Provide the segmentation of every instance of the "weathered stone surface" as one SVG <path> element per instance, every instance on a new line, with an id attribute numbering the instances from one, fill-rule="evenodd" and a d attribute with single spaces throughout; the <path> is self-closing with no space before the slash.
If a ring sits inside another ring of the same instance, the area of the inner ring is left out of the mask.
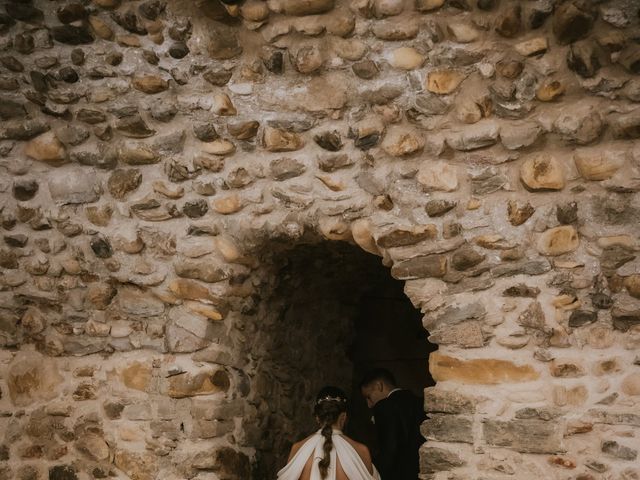
<path id="1" fill-rule="evenodd" d="M 574 161 L 580 175 L 587 180 L 596 181 L 606 180 L 610 178 L 624 165 L 626 153 L 625 149 L 594 148 L 592 149 L 585 149 L 577 150 L 574 154 Z"/>
<path id="2" fill-rule="evenodd" d="M 414 48 L 408 47 L 402 47 L 393 51 L 391 54 L 390 62 L 393 67 L 402 70 L 413 70 L 421 67 L 425 60 L 424 56 Z"/>
<path id="3" fill-rule="evenodd" d="M 206 451 L 197 454 L 193 461 L 193 467 L 200 470 L 210 470 L 215 472 L 222 478 L 230 480 L 241 480 L 249 477 L 251 470 L 250 460 L 245 454 L 228 447 L 216 448 L 214 452 Z"/>
<path id="4" fill-rule="evenodd" d="M 524 185 L 529 189 L 534 191 L 555 190 L 560 190 L 564 188 L 565 182 L 564 171 L 559 161 L 554 157 L 547 155 L 538 155 L 525 161 L 522 165 L 520 171 L 520 178 Z"/>
<path id="5" fill-rule="evenodd" d="M 195 374 L 185 373 L 169 377 L 167 394 L 173 398 L 181 398 L 205 395 L 210 395 L 219 392 L 226 392 L 231 384 L 227 373 L 223 370 L 206 371 Z"/>
<path id="6" fill-rule="evenodd" d="M 115 466 L 131 478 L 138 480 L 155 480 L 158 470 L 158 466 L 154 456 L 150 453 L 135 453 L 124 450 L 116 450 L 114 457 L 114 462 Z"/>
<path id="7" fill-rule="evenodd" d="M 302 1 L 292 0 L 280 0 L 271 4 L 269 8 L 277 12 L 281 12 L 287 15 L 293 15 L 300 16 L 324 13 L 333 9 L 334 8 L 335 0 L 306 0 Z"/>
<path id="8" fill-rule="evenodd" d="M 107 182 L 107 187 L 110 193 L 115 199 L 122 200 L 126 198 L 128 194 L 136 190 L 142 184 L 142 173 L 137 169 L 116 169 L 110 176 Z"/>
<path id="9" fill-rule="evenodd" d="M 621 390 L 624 394 L 632 396 L 640 396 L 640 373 L 631 373 L 624 378 L 621 384 Z"/>
<path id="10" fill-rule="evenodd" d="M 209 264 L 204 264 L 201 262 L 190 260 L 185 260 L 173 264 L 177 275 L 184 278 L 199 280 L 209 283 L 216 283 L 228 278 L 228 273 L 222 269 L 215 265 Z"/>
<path id="11" fill-rule="evenodd" d="M 298 134 L 271 127 L 265 127 L 262 140 L 265 149 L 272 152 L 282 152 L 300 150 L 304 145 L 304 141 Z"/>
<path id="12" fill-rule="evenodd" d="M 454 269 L 460 271 L 468 270 L 470 268 L 474 267 L 480 263 L 485 260 L 485 255 L 482 254 L 470 247 L 463 247 L 454 253 L 451 258 L 451 264 Z"/>
<path id="13" fill-rule="evenodd" d="M 635 461 L 638 455 L 638 451 L 612 440 L 608 440 L 601 443 L 601 451 L 606 455 L 624 460 L 631 461 Z"/>
<path id="14" fill-rule="evenodd" d="M 447 137 L 447 142 L 449 146 L 456 150 L 463 151 L 469 151 L 493 145 L 497 142 L 500 130 L 498 124 L 492 121 L 477 122 L 474 126 L 465 128 L 462 132 L 458 132 L 451 134 Z"/>
<path id="15" fill-rule="evenodd" d="M 598 112 L 590 108 L 579 108 L 572 112 L 560 115 L 554 123 L 554 129 L 561 137 L 566 142 L 570 144 L 585 145 L 592 143 L 600 137 L 606 126 Z"/>
<path id="16" fill-rule="evenodd" d="M 587 2 L 577 0 L 564 2 L 560 7 L 555 10 L 553 18 L 553 31 L 559 43 L 564 44 L 571 43 L 582 38 L 588 34 L 592 27 L 596 16 L 593 7 Z"/>
<path id="17" fill-rule="evenodd" d="M 473 443 L 472 427 L 473 423 L 470 417 L 459 416 L 455 415 L 445 415 L 431 414 L 429 418 L 422 423 L 421 430 L 424 437 L 428 440 L 433 440 L 445 442 L 450 442 Z"/>
<path id="18" fill-rule="evenodd" d="M 38 401 L 51 400 L 58 395 L 60 385 L 63 379 L 58 370 L 56 361 L 52 358 L 47 358 L 36 352 L 25 352 L 17 355 L 8 370 L 7 383 L 10 398 L 15 406 L 26 406 Z"/>
<path id="19" fill-rule="evenodd" d="M 539 373 L 529 365 L 517 365 L 509 361 L 494 359 L 484 359 L 462 360 L 435 352 L 430 355 L 429 370 L 433 378 L 437 381 L 443 381 L 447 380 L 470 384 L 488 384 L 488 385 L 531 381 L 539 378 Z"/>
<path id="20" fill-rule="evenodd" d="M 515 419 L 510 421 L 494 420 L 486 420 L 483 424 L 483 433 L 486 442 L 491 445 L 509 448 L 524 453 L 550 454 L 563 452 L 562 441 L 562 430 L 557 423 L 538 420 Z"/>
<path id="21" fill-rule="evenodd" d="M 399 280 L 406 280 L 410 279 L 432 277 L 439 278 L 445 276 L 447 265 L 447 260 L 446 256 L 440 255 L 429 255 L 427 256 L 417 257 L 394 264 L 391 270 L 392 276 Z"/>
<path id="22" fill-rule="evenodd" d="M 437 232 L 436 225 L 428 224 L 426 225 L 394 229 L 379 235 L 376 241 L 377 245 L 383 248 L 400 247 L 415 244 L 424 240 L 436 238 Z"/>
<path id="23" fill-rule="evenodd" d="M 476 403 L 474 399 L 454 391 L 442 390 L 435 387 L 427 387 L 424 393 L 424 407 L 426 412 L 431 413 L 467 414 L 474 414 L 476 407 Z"/>
<path id="24" fill-rule="evenodd" d="M 458 175 L 455 167 L 445 162 L 423 162 L 419 169 L 416 178 L 419 183 L 428 191 L 445 191 L 449 192 L 457 190 L 458 186 Z"/>
<path id="25" fill-rule="evenodd" d="M 101 187 L 97 180 L 96 176 L 92 173 L 81 170 L 67 171 L 55 171 L 49 175 L 48 184 L 49 191 L 54 202 L 59 205 L 89 203 L 97 201 L 101 193 Z"/>
<path id="26" fill-rule="evenodd" d="M 424 147 L 424 140 L 418 132 L 409 130 L 402 128 L 393 128 L 387 133 L 381 147 L 390 155 L 396 157 L 404 157 L 421 151 Z"/>
<path id="27" fill-rule="evenodd" d="M 507 212 L 510 223 L 514 226 L 518 226 L 523 224 L 532 216 L 535 211 L 534 207 L 529 203 L 522 204 L 516 201 L 510 200 L 507 207 Z"/>
<path id="28" fill-rule="evenodd" d="M 541 254 L 553 256 L 560 255 L 571 252 L 577 249 L 580 243 L 578 233 L 574 226 L 562 226 L 547 230 L 539 238 L 537 244 L 537 249 Z"/>
<path id="29" fill-rule="evenodd" d="M 446 95 L 453 93 L 460 85 L 465 78 L 463 73 L 453 70 L 442 70 L 440 71 L 435 71 L 431 72 L 427 75 L 425 87 L 427 90 L 435 94 Z"/>
<path id="30" fill-rule="evenodd" d="M 456 454 L 448 450 L 437 447 L 428 447 L 426 443 L 420 449 L 420 468 L 422 472 L 433 473 L 444 471 L 448 471 L 454 468 L 465 465 L 465 461 Z"/>
<path id="31" fill-rule="evenodd" d="M 29 157 L 55 166 L 60 165 L 67 160 L 66 150 L 63 144 L 58 139 L 53 132 L 47 132 L 30 141 L 25 145 L 24 152 Z"/>

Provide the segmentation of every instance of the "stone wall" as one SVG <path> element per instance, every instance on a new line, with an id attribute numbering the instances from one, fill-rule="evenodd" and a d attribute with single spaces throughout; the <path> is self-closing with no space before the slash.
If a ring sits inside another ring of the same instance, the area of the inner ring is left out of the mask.
<path id="1" fill-rule="evenodd" d="M 12 0 L 0 6 L 0 345 L 0 478 L 61 480 L 114 477 L 140 479 L 260 479 L 259 459 L 269 406 L 290 402 L 286 383 L 272 391 L 274 356 L 258 347 L 288 340 L 274 325 L 278 310 L 267 307 L 279 269 L 271 261 L 273 251 L 311 242 L 351 242 L 381 257 L 394 277 L 406 281 L 406 294 L 422 312 L 431 341 L 441 346 L 430 358 L 430 371 L 439 384 L 426 393 L 422 477 L 432 479 L 575 478 L 637 480 L 640 418 L 640 261 L 637 257 L 640 228 L 640 108 L 638 4 L 632 0 L 591 1 L 423 0 L 251 0 L 228 8 L 214 0 L 56 2 Z"/>

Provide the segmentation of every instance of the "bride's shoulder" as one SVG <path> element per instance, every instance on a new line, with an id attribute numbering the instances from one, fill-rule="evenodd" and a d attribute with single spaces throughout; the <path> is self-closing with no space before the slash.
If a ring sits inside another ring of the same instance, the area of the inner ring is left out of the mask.
<path id="1" fill-rule="evenodd" d="M 370 454 L 369 450 L 367 446 L 361 443 L 356 441 L 345 435 L 343 437 L 358 453 L 361 457 L 366 458 L 370 458 Z"/>
<path id="2" fill-rule="evenodd" d="M 297 442 L 292 445 L 289 457 L 289 461 L 292 458 L 313 435 L 311 435 Z"/>

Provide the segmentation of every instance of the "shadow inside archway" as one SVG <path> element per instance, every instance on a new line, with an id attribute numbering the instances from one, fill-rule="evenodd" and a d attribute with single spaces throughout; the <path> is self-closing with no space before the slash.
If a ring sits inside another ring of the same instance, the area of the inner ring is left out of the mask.
<path id="1" fill-rule="evenodd" d="M 372 367 L 384 367 L 394 373 L 400 386 L 411 390 L 422 398 L 424 387 L 435 384 L 428 373 L 428 354 L 437 347 L 427 342 L 427 333 L 422 326 L 422 317 L 403 292 L 403 282 L 393 279 L 379 257 L 367 253 L 352 245 L 341 242 L 323 242 L 287 248 L 263 249 L 268 253 L 262 264 L 259 305 L 252 319 L 253 325 L 249 330 L 255 335 L 251 354 L 257 368 L 252 401 L 258 410 L 261 421 L 255 439 L 256 454 L 255 479 L 274 479 L 278 469 L 284 465 L 291 444 L 316 430 L 312 410 L 316 392 L 326 384 L 335 385 L 346 391 L 351 399 L 350 420 L 345 433 L 376 450 L 376 440 L 370 412 L 358 389 L 361 376 Z"/>

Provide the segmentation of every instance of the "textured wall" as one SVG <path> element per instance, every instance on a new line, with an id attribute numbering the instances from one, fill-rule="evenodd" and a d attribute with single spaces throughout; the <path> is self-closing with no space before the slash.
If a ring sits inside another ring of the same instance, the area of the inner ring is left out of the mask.
<path id="1" fill-rule="evenodd" d="M 270 252 L 310 241 L 348 241 L 382 257 L 394 277 L 406 281 L 406 294 L 425 313 L 424 324 L 440 351 L 431 355 L 430 370 L 439 385 L 427 391 L 423 478 L 488 479 L 518 478 L 637 479 L 640 444 L 640 262 L 637 258 L 640 229 L 640 85 L 639 6 L 635 1 L 379 0 L 249 0 L 228 10 L 214 0 L 57 2 L 18 0 L 0 6 L 0 422 L 0 478 L 69 480 L 111 476 L 136 479 L 247 479 L 259 454 L 269 405 L 287 403 L 286 383 L 274 393 L 270 386 L 272 356 L 256 346 L 283 340 L 265 332 L 259 320 L 277 318 L 267 306 L 279 273 Z"/>

